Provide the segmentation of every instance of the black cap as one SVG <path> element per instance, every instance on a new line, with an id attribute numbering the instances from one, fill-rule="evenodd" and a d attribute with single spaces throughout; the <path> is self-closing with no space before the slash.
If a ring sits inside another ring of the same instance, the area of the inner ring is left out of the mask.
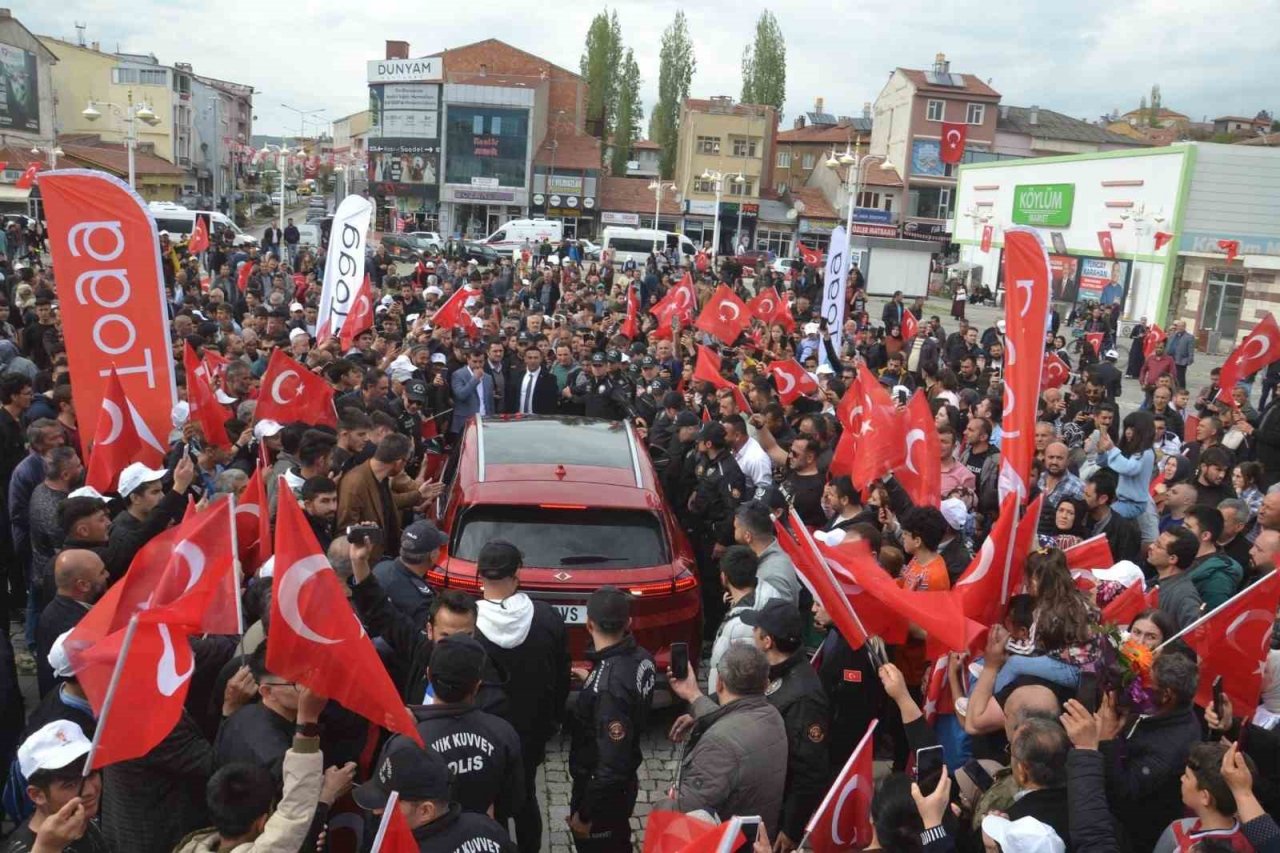
<path id="1" fill-rule="evenodd" d="M 607 359 L 605 353 L 597 351 L 597 352 L 592 353 L 590 361 L 591 365 L 603 365 L 607 364 Z"/>
<path id="2" fill-rule="evenodd" d="M 609 363 L 622 363 L 622 354 L 619 350 L 611 348 L 607 353 L 607 358 Z"/>
<path id="3" fill-rule="evenodd" d="M 391 791 L 398 791 L 401 801 L 450 800 L 450 771 L 443 758 L 437 753 L 426 750 L 406 739 L 397 739 L 387 751 L 371 780 L 353 788 L 353 798 L 360 807 L 371 810 L 385 807 Z"/>
<path id="4" fill-rule="evenodd" d="M 774 599 L 769 601 L 761 608 L 744 610 L 740 615 L 742 622 L 747 625 L 760 628 L 763 632 L 773 638 L 780 644 L 793 648 L 803 640 L 804 622 L 797 607 L 786 600 Z"/>
<path id="5" fill-rule="evenodd" d="M 628 350 L 633 354 L 644 354 L 647 350 L 647 344 L 643 341 L 634 341 Z"/>
<path id="6" fill-rule="evenodd" d="M 589 597 L 587 603 L 587 616 L 598 625 L 625 625 L 631 614 L 631 596 L 614 586 L 606 585 L 594 591 Z"/>
<path id="7" fill-rule="evenodd" d="M 640 368 L 646 368 L 644 369 L 658 367 L 657 362 L 651 355 L 645 355 L 639 359 Z"/>
<path id="8" fill-rule="evenodd" d="M 474 638 L 465 634 L 456 634 L 441 639 L 436 642 L 429 660 L 430 679 L 434 682 L 461 690 L 471 688 L 480 680 L 486 654 L 482 645 Z"/>
<path id="9" fill-rule="evenodd" d="M 683 405 L 683 397 L 679 392 L 673 391 L 668 391 L 663 395 L 662 402 L 664 408 L 682 409 Z"/>
<path id="10" fill-rule="evenodd" d="M 525 331 L 520 331 L 517 336 L 517 342 L 522 344 L 530 342 L 531 338 L 529 332 Z"/>
<path id="11" fill-rule="evenodd" d="M 656 378 L 647 384 L 648 391 L 656 397 L 658 395 L 664 395 L 670 388 L 670 384 L 662 379 Z"/>
<path id="12" fill-rule="evenodd" d="M 699 441 L 709 441 L 718 446 L 723 446 L 726 440 L 726 435 L 724 427 L 720 422 L 712 420 L 704 424 L 697 437 Z"/>
<path id="13" fill-rule="evenodd" d="M 477 558 L 477 570 L 479 575 L 485 579 L 498 580 L 514 576 L 522 564 L 523 556 L 517 547 L 511 543 L 499 540 L 495 540 L 484 545 Z"/>
<path id="14" fill-rule="evenodd" d="M 682 410 L 675 416 L 674 425 L 678 428 L 698 426 L 700 422 L 696 414 L 688 410 Z"/>
<path id="15" fill-rule="evenodd" d="M 426 403 L 428 399 L 428 388 L 427 383 L 421 380 L 416 379 L 408 381 L 405 386 L 405 394 L 408 399 L 420 403 Z"/>
<path id="16" fill-rule="evenodd" d="M 753 501 L 763 504 L 770 511 L 780 510 L 788 507 L 788 503 L 785 495 L 777 485 L 769 484 L 757 488 L 753 495 Z"/>
<path id="17" fill-rule="evenodd" d="M 424 557 L 447 543 L 448 537 L 433 524 L 425 520 L 419 520 L 409 525 L 402 533 L 400 549 L 402 556 L 419 557 Z"/>

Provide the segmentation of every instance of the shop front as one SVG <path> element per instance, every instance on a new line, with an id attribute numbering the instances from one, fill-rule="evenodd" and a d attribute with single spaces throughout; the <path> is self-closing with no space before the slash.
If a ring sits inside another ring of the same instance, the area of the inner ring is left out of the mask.
<path id="1" fill-rule="evenodd" d="M 740 250 L 748 250 L 753 244 L 753 237 L 758 220 L 759 204 L 749 202 L 729 202 L 721 201 L 719 210 L 720 230 L 720 254 L 735 254 Z"/>
<path id="2" fill-rule="evenodd" d="M 531 98 L 529 108 L 470 103 L 454 103 L 449 100 L 451 86 L 446 86 L 444 134 L 444 173 L 440 193 L 441 202 L 440 231 L 466 239 L 483 239 L 508 221 L 525 215 L 530 201 L 528 188 L 532 155 L 530 140 Z M 482 94 L 497 94 L 509 90 L 489 87 Z M 473 90 L 481 87 L 460 87 Z"/>
<path id="3" fill-rule="evenodd" d="M 696 246 L 710 245 L 714 240 L 715 225 L 716 203 L 712 201 L 686 199 L 684 203 L 684 210 L 683 231 Z"/>
<path id="4" fill-rule="evenodd" d="M 530 216 L 563 221 L 564 237 L 568 240 L 597 237 L 599 230 L 599 217 L 597 207 L 597 178 L 593 176 L 550 174 L 539 173 L 534 175 L 534 190 L 531 197 Z"/>

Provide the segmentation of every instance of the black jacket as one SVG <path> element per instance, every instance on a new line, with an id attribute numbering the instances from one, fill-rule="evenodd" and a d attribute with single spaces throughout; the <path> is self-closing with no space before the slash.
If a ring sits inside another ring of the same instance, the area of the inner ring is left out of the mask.
<path id="1" fill-rule="evenodd" d="M 1129 735 L 1099 744 L 1107 764 L 1106 783 L 1107 797 L 1117 819 L 1126 831 L 1132 850 L 1152 850 L 1165 827 L 1184 813 L 1179 783 L 1191 746 L 1201 740 L 1201 727 L 1191 707 L 1144 718 L 1129 729 Z"/>
<path id="2" fill-rule="evenodd" d="M 633 388 L 629 383 L 608 375 L 598 379 L 584 370 L 578 374 L 570 386 L 572 402 L 582 406 L 583 413 L 587 416 L 613 420 L 621 420 L 629 416 L 632 408 Z"/>
<path id="3" fill-rule="evenodd" d="M 467 812 L 486 813 L 491 805 L 497 814 L 511 814 L 517 811 L 526 799 L 519 737 L 509 723 L 470 704 L 435 704 L 409 707 L 417 722 L 416 727 L 427 748 L 439 754 L 448 764 L 453 778 L 452 795 Z M 409 742 L 398 734 L 389 741 L 383 750 L 383 756 L 398 742 Z"/>
<path id="4" fill-rule="evenodd" d="M 413 572 L 398 558 L 393 560 L 384 560 L 373 567 L 373 574 L 388 600 L 399 610 L 407 616 L 413 624 L 425 627 L 429 620 L 434 593 L 424 579 Z"/>
<path id="5" fill-rule="evenodd" d="M 1127 560 L 1140 564 L 1141 536 L 1136 521 L 1121 516 L 1113 510 L 1106 524 L 1101 530 L 1095 532 L 1095 535 L 1101 534 L 1105 535 L 1110 545 L 1113 557 L 1116 561 Z"/>
<path id="6" fill-rule="evenodd" d="M 830 628 L 821 648 L 818 663 L 818 676 L 827 697 L 830 722 L 827 739 L 830 768 L 843 768 L 872 719 L 880 718 L 886 709 L 887 697 L 866 646 L 854 650 L 835 628 Z"/>
<path id="7" fill-rule="evenodd" d="M 570 805 L 583 821 L 591 822 L 593 816 L 616 818 L 630 811 L 630 791 L 636 787 L 638 770 L 642 761 L 640 741 L 651 705 L 656 673 L 651 655 L 637 644 L 634 636 L 628 635 L 622 641 L 599 652 L 588 650 L 587 657 L 595 664 L 579 695 L 569 722 L 571 735 L 569 770 L 575 784 L 575 802 Z"/>
<path id="8" fill-rule="evenodd" d="M 48 663 L 48 654 L 53 644 L 61 634 L 75 627 L 89 610 L 88 606 L 74 599 L 57 594 L 40 614 L 36 629 L 37 653 L 37 675 L 40 695 L 44 697 L 56 684 L 56 680 Z"/>
<path id="9" fill-rule="evenodd" d="M 1064 787 L 1033 790 L 1029 791 L 1010 806 L 1008 810 L 1008 819 L 1013 820 L 1029 816 L 1051 826 L 1070 850 L 1070 829 L 1068 797 L 1068 789 Z"/>
<path id="10" fill-rule="evenodd" d="M 160 501 L 144 521 L 139 521 L 126 511 L 122 511 L 113 520 L 107 543 L 83 543 L 72 540 L 64 541 L 62 550 L 74 548 L 84 548 L 94 551 L 104 562 L 112 583 L 124 575 L 137 552 L 150 540 L 174 522 L 180 520 L 185 513 L 187 503 L 186 496 L 170 489 L 165 492 Z M 52 573 L 52 560 L 46 571 Z"/>
<path id="11" fill-rule="evenodd" d="M 822 799 L 830 782 L 828 745 L 826 741 L 830 726 L 827 696 L 819 677 L 810 664 L 805 649 L 801 648 L 786 660 L 770 667 L 770 684 L 766 691 L 766 697 L 782 716 L 788 736 L 788 761 L 780 829 L 796 842 L 803 837 L 805 826 Z"/>
<path id="12" fill-rule="evenodd" d="M 456 853 L 461 850 L 473 853 L 515 853 L 516 848 L 503 828 L 488 816 L 464 811 L 458 803 L 452 802 L 445 816 L 413 830 L 413 837 L 417 842 L 420 853 Z"/>
<path id="13" fill-rule="evenodd" d="M 1095 750 L 1071 749 L 1067 755 L 1067 783 L 1069 828 L 1075 853 L 1119 853 L 1120 849 L 1115 823 L 1107 802 L 1106 767 L 1102 754 Z"/>
<path id="14" fill-rule="evenodd" d="M 733 518 L 738 506 L 748 493 L 745 477 L 732 454 L 726 448 L 714 460 L 699 452 L 694 458 L 694 472 L 696 479 L 691 506 L 691 511 L 696 525 L 716 542 L 727 546 L 733 544 Z"/>
<path id="15" fill-rule="evenodd" d="M 531 407 L 534 414 L 543 415 L 553 415 L 557 413 L 560 396 L 556 379 L 545 365 L 539 372 L 532 391 Z M 511 374 L 508 383 L 508 391 L 504 400 L 504 412 L 509 413 L 519 413 L 524 383 L 527 371 L 522 369 Z"/>

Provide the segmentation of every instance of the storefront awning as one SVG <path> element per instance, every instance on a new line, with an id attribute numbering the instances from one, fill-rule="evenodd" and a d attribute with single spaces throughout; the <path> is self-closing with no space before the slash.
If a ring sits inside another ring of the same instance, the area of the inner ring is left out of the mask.
<path id="1" fill-rule="evenodd" d="M 30 189 L 23 189 L 11 184 L 0 184 L 0 202 L 13 202 L 17 201 L 24 202 L 28 200 L 30 193 Z"/>
<path id="2" fill-rule="evenodd" d="M 781 201 L 769 199 L 761 199 L 759 203 L 758 221 L 776 224 L 785 224 L 792 225 L 795 220 L 788 217 L 788 213 L 792 210 L 791 206 Z"/>

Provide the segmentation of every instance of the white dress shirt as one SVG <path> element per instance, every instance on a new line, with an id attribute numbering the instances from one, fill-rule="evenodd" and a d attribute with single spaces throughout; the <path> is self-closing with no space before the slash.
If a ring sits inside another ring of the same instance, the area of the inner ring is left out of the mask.
<path id="1" fill-rule="evenodd" d="M 749 437 L 740 450 L 734 452 L 734 457 L 747 480 L 752 486 L 757 488 L 769 485 L 773 483 L 772 468 L 772 460 L 756 439 Z"/>
<path id="2" fill-rule="evenodd" d="M 520 394 L 519 412 L 525 414 L 533 414 L 532 403 L 532 396 L 537 379 L 540 374 L 540 369 L 531 373 L 526 373 L 522 386 Z"/>

